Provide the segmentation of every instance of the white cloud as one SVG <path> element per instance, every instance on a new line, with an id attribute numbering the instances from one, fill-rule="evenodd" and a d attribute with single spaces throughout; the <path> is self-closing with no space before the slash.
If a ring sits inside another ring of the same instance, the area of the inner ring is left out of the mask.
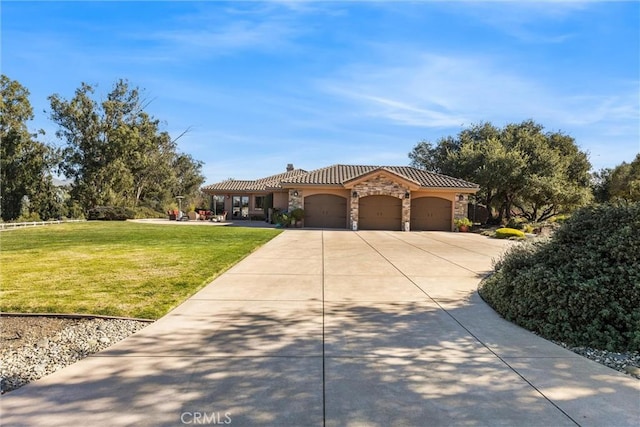
<path id="1" fill-rule="evenodd" d="M 406 52 L 404 56 L 410 58 L 403 66 L 389 66 L 369 64 L 362 64 L 346 68 L 332 79 L 321 82 L 321 86 L 330 93 L 346 98 L 360 107 L 362 114 L 380 118 L 403 125 L 426 127 L 445 127 L 458 126 L 473 120 L 490 112 L 500 111 L 516 97 L 521 97 L 536 92 L 530 83 L 517 76 L 501 71 L 487 60 L 470 57 L 458 57 L 427 54 L 413 54 Z"/>
<path id="2" fill-rule="evenodd" d="M 334 96 L 343 98 L 357 108 L 362 115 L 375 117 L 402 125 L 425 127 L 452 127 L 486 120 L 495 122 L 514 121 L 530 118 L 543 122 L 581 126 L 604 122 L 627 122 L 639 117 L 637 96 L 632 95 L 637 92 L 638 82 L 632 82 L 614 93 L 596 94 L 589 92 L 569 92 L 561 87 L 548 85 L 533 76 L 528 76 L 515 70 L 509 70 L 499 58 L 468 55 L 449 56 L 405 53 L 404 58 L 409 57 L 404 66 L 391 65 L 360 64 L 347 67 L 330 79 L 321 81 L 320 86 Z"/>
<path id="3" fill-rule="evenodd" d="M 264 22 L 236 21 L 222 27 L 212 26 L 207 28 L 170 30 L 153 33 L 145 37 L 162 42 L 166 42 L 175 48 L 181 50 L 186 49 L 195 51 L 201 54 L 219 54 L 242 49 L 274 49 L 283 46 L 294 33 L 293 29 L 278 22 Z"/>
<path id="4" fill-rule="evenodd" d="M 317 85 L 327 93 L 348 105 L 348 115 L 372 118 L 381 128 L 392 123 L 399 132 L 406 132 L 406 128 L 415 128 L 425 137 L 434 139 L 455 134 L 464 126 L 487 121 L 499 126 L 532 118 L 550 131 L 560 130 L 574 137 L 581 149 L 589 152 L 594 169 L 616 166 L 621 158 L 631 160 L 640 150 L 640 100 L 638 96 L 640 85 L 638 80 L 620 82 L 602 78 L 595 82 L 578 82 L 570 87 L 555 79 L 547 79 L 533 71 L 508 67 L 508 58 L 462 54 L 448 56 L 410 52 L 396 46 L 393 63 L 361 63 L 346 66 L 330 78 L 322 80 Z"/>

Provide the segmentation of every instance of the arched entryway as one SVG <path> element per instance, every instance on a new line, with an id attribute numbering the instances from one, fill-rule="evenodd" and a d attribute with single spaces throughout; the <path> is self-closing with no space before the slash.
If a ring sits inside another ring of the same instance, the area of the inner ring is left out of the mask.
<path id="1" fill-rule="evenodd" d="M 401 230 L 402 220 L 402 199 L 396 197 L 381 195 L 375 195 L 371 196 L 366 196 L 359 199 L 358 228 L 362 230 Z"/>

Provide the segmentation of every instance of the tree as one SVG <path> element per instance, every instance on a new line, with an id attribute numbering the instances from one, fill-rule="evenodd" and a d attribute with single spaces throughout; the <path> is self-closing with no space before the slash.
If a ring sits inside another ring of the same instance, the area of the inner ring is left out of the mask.
<path id="1" fill-rule="evenodd" d="M 141 92 L 137 87 L 131 88 L 126 80 L 118 80 L 104 101 L 99 103 L 92 99 L 96 88 L 84 83 L 77 89 L 73 98 L 67 101 L 56 94 L 50 96 L 52 120 L 60 126 L 57 135 L 68 143 L 63 151 L 64 158 L 61 165 L 65 175 L 73 179 L 72 197 L 79 201 L 84 210 L 103 205 L 134 207 L 144 205 L 160 210 L 173 199 L 176 178 L 175 164 L 182 162 L 183 154 L 176 152 L 176 143 L 167 132 L 160 131 L 160 122 L 144 111 L 148 104 L 141 96 Z M 205 179 L 199 175 L 195 179 L 200 186 Z M 196 166 L 201 164 L 188 157 Z"/>
<path id="2" fill-rule="evenodd" d="M 593 180 L 592 185 L 595 197 L 598 202 L 620 201 L 631 202 L 636 202 L 640 201 L 640 152 L 631 163 L 624 162 L 612 169 L 603 169 L 593 174 Z"/>
<path id="3" fill-rule="evenodd" d="M 586 153 L 580 151 L 573 138 L 560 132 L 544 133 L 542 127 L 530 121 L 519 125 L 509 125 L 505 128 L 509 135 L 509 129 L 513 127 L 518 128 L 512 138 L 510 145 L 514 146 L 516 151 L 527 160 L 522 172 L 523 185 L 519 194 L 513 199 L 513 204 L 524 217 L 531 221 L 543 221 L 557 214 L 570 212 L 590 202 L 592 195 L 590 187 L 590 180 L 589 171 L 591 167 Z"/>
<path id="4" fill-rule="evenodd" d="M 4 75 L 0 77 L 0 141 L 0 184 L 2 188 L 1 209 L 2 219 L 6 221 L 19 218 L 21 214 L 47 219 L 60 216 L 62 212 L 61 203 L 57 200 L 55 188 L 52 181 L 51 171 L 56 162 L 56 151 L 51 147 L 36 140 L 37 134 L 33 134 L 28 131 L 27 122 L 33 119 L 33 112 L 29 99 L 29 91 L 17 81 Z"/>
<path id="5" fill-rule="evenodd" d="M 509 218 L 515 211 L 533 221 L 540 221 L 560 213 L 569 211 L 589 201 L 589 164 L 586 154 L 580 151 L 572 138 L 559 132 L 545 134 L 543 126 L 529 120 L 516 124 L 510 124 L 501 129 L 489 123 L 480 123 L 463 130 L 455 137 L 442 138 L 435 146 L 426 141 L 419 142 L 409 155 L 412 165 L 436 172 L 459 177 L 477 183 L 481 188 L 476 196 L 478 201 L 487 207 L 491 222 L 499 223 L 504 217 Z"/>
<path id="6" fill-rule="evenodd" d="M 602 170 L 596 171 L 592 173 L 591 182 L 592 191 L 594 196 L 595 201 L 599 203 L 603 203 L 611 200 L 610 189 L 610 184 L 611 174 L 614 169 L 608 168 L 603 168 Z"/>
<path id="7" fill-rule="evenodd" d="M 191 199 L 197 197 L 199 192 L 200 187 L 204 181 L 204 177 L 201 172 L 202 162 L 194 160 L 190 155 L 185 154 L 181 154 L 176 156 L 173 162 L 174 180 L 174 194 L 181 194 Z"/>

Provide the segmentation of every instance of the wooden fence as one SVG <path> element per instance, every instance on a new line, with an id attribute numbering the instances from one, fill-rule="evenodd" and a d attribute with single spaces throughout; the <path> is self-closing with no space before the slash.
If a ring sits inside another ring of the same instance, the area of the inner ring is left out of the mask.
<path id="1" fill-rule="evenodd" d="M 22 227 L 32 227 L 50 225 L 55 224 L 59 224 L 69 222 L 82 222 L 86 220 L 55 220 L 53 221 L 35 221 L 31 222 L 9 223 L 0 223 L 0 231 L 19 228 Z"/>

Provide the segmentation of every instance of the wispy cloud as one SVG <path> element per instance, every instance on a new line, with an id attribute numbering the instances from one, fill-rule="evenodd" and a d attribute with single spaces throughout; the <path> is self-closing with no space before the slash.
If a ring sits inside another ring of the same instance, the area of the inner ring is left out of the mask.
<path id="1" fill-rule="evenodd" d="M 509 70 L 505 65 L 507 61 L 495 57 L 467 55 L 448 56 L 405 52 L 405 66 L 392 65 L 376 64 L 360 64 L 347 67 L 330 79 L 321 82 L 321 87 L 335 96 L 344 98 L 353 104 L 362 114 L 405 125 L 424 127 L 448 127 L 486 120 L 499 122 L 531 118 L 542 121 L 570 125 L 584 125 L 602 122 L 627 122 L 639 117 L 637 99 L 634 94 L 638 87 L 637 81 L 621 87 L 617 93 L 608 92 L 604 95 L 568 91 L 556 86 L 550 86 L 517 70 Z"/>
<path id="2" fill-rule="evenodd" d="M 158 44 L 157 48 L 177 51 L 181 57 L 190 52 L 205 56 L 212 56 L 253 51 L 281 52 L 296 49 L 295 41 L 309 31 L 299 17 L 308 13 L 320 13 L 317 7 L 310 5 L 299 5 L 286 2 L 238 2 L 230 5 L 226 3 L 202 5 L 195 4 L 196 11 L 174 17 L 166 29 L 132 34 L 131 37 Z"/>
<path id="3" fill-rule="evenodd" d="M 321 81 L 321 86 L 330 93 L 346 98 L 359 107 L 362 114 L 376 117 L 403 125 L 426 127 L 444 127 L 459 126 L 476 118 L 489 110 L 498 110 L 513 97 L 536 92 L 531 83 L 502 71 L 488 61 L 470 57 L 412 53 L 405 51 L 402 59 L 396 59 L 394 65 L 374 64 L 360 64 L 347 67 L 338 73 L 332 79 Z M 404 65 L 397 64 L 405 61 Z"/>
<path id="4" fill-rule="evenodd" d="M 202 54 L 224 54 L 241 50 L 254 49 L 273 50 L 282 48 L 296 32 L 293 28 L 281 22 L 270 21 L 264 22 L 236 21 L 224 26 L 211 25 L 204 28 L 167 30 L 149 34 L 139 37 L 160 42 L 166 43 L 171 47 L 180 51 L 189 50 Z"/>
<path id="5" fill-rule="evenodd" d="M 553 44 L 562 43 L 576 36 L 573 32 L 567 30 L 562 23 L 587 9 L 597 3 L 602 3 L 602 0 L 583 0 L 567 1 L 547 0 L 525 1 L 505 0 L 503 1 L 479 2 L 461 2 L 453 6 L 447 5 L 450 10 L 455 10 L 458 15 L 467 16 L 469 20 L 489 27 L 498 32 L 505 34 L 522 42 L 533 44 Z"/>

